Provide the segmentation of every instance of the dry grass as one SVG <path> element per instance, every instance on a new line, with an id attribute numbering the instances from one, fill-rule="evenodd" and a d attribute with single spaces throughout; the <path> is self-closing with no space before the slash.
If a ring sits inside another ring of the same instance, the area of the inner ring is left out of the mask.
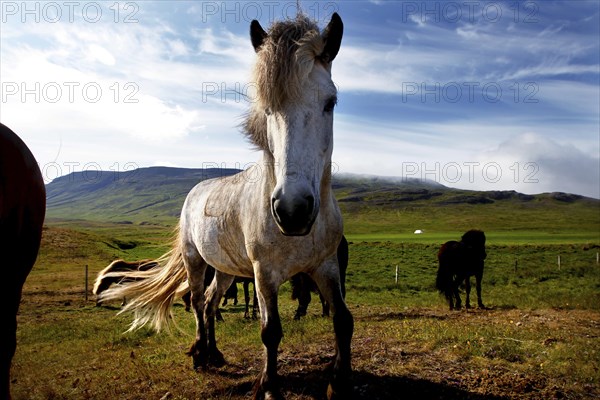
<path id="1" fill-rule="evenodd" d="M 397 399 L 400 392 L 406 398 L 435 399 L 492 399 L 501 398 L 524 399 L 592 398 L 600 395 L 598 381 L 600 312 L 579 310 L 480 310 L 451 313 L 440 308 L 392 309 L 394 308 L 353 307 L 356 325 L 353 343 L 354 386 L 357 399 Z M 219 325 L 217 335 L 228 363 L 225 367 L 202 373 L 191 370 L 191 360 L 183 354 L 192 339 L 186 334 L 155 335 L 145 330 L 122 336 L 129 319 L 115 316 L 115 308 L 97 308 L 75 296 L 45 294 L 32 296 L 24 303 L 20 318 L 20 344 L 13 368 L 13 393 L 15 399 L 138 399 L 142 398 L 199 399 L 243 399 L 249 397 L 254 380 L 260 371 L 262 351 L 258 335 L 258 323 L 244 320 L 238 309 L 225 313 L 226 322 Z M 284 395 L 288 399 L 322 399 L 327 382 L 325 372 L 333 356 L 331 322 L 313 314 L 300 323 L 291 320 L 292 303 L 282 298 L 285 336 L 279 356 Z M 192 332 L 192 317 L 178 307 L 175 312 L 185 332 Z"/>

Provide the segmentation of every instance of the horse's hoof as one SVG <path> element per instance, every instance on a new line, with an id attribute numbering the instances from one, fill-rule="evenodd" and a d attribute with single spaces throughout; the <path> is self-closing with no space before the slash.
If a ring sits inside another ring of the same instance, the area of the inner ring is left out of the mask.
<path id="1" fill-rule="evenodd" d="M 193 358 L 193 369 L 196 371 L 206 371 L 208 366 L 208 364 L 206 360 L 194 357 Z"/>
<path id="2" fill-rule="evenodd" d="M 264 394 L 264 399 L 267 400 L 284 400 L 284 398 L 280 392 L 271 392 L 269 391 Z"/>
<path id="3" fill-rule="evenodd" d="M 265 390 L 261 386 L 260 379 L 256 381 L 254 387 L 254 391 L 253 400 L 284 400 L 284 397 L 278 389 Z"/>
<path id="4" fill-rule="evenodd" d="M 193 365 L 193 369 L 197 371 L 202 370 L 204 370 L 203 371 L 207 369 L 208 361 L 207 357 L 201 353 L 197 351 L 195 345 L 192 345 L 192 347 L 185 354 L 192 357 Z"/>
<path id="5" fill-rule="evenodd" d="M 338 388 L 337 390 L 333 388 L 331 382 L 328 386 L 327 391 L 327 399 L 330 400 L 345 400 L 352 399 L 352 397 L 353 399 L 351 386 L 349 385 L 348 384 L 346 388 Z"/>
<path id="6" fill-rule="evenodd" d="M 219 350 L 215 349 L 215 350 L 211 351 L 211 353 L 209 356 L 209 361 L 208 359 L 209 364 L 217 368 L 223 367 L 226 363 L 225 359 L 223 355 Z"/>

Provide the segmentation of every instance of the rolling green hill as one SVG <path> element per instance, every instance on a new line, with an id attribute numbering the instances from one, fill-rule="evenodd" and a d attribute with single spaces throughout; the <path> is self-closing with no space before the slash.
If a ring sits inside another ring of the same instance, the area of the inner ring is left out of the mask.
<path id="1" fill-rule="evenodd" d="M 434 182 L 427 181 L 347 175 L 334 176 L 333 186 L 344 216 L 346 234 L 354 240 L 392 240 L 438 242 L 450 235 L 454 236 L 471 228 L 480 228 L 504 242 L 530 242 L 534 237 L 547 242 L 600 242 L 600 201 L 572 194 L 554 193 L 527 195 L 512 191 L 492 191 L 482 192 L 451 189 Z M 47 222 L 80 220 L 139 225 L 171 225 L 175 223 L 186 195 L 195 184 L 204 179 L 230 175 L 240 171 L 233 169 L 191 169 L 153 167 L 124 172 L 99 171 L 74 173 L 56 179 L 47 186 L 48 207 Z M 413 235 L 416 229 L 424 230 L 424 235 Z"/>

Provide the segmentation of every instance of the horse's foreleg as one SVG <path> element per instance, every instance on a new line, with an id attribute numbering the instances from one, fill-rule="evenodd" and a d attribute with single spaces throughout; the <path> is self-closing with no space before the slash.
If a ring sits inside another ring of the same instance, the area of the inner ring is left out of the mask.
<path id="1" fill-rule="evenodd" d="M 468 275 L 465 279 L 465 285 L 466 295 L 465 306 L 468 310 L 469 309 L 471 308 L 470 301 L 470 295 L 471 287 L 470 278 Z"/>
<path id="2" fill-rule="evenodd" d="M 224 365 L 225 361 L 223 355 L 218 349 L 216 344 L 215 329 L 215 316 L 217 315 L 219 303 L 221 298 L 231 285 L 234 278 L 233 276 L 216 271 L 214 280 L 206 291 L 206 303 L 204 313 L 205 322 L 207 330 L 208 348 L 208 362 L 212 365 L 219 367 Z"/>
<path id="3" fill-rule="evenodd" d="M 279 385 L 277 371 L 277 355 L 278 347 L 283 336 L 282 328 L 278 308 L 278 289 L 281 282 L 276 282 L 267 274 L 261 275 L 256 273 L 255 286 L 255 293 L 257 293 L 261 317 L 261 338 L 266 350 L 266 358 L 262 372 L 255 385 L 255 390 L 254 399 L 274 399 L 278 399 L 282 398 L 279 390 Z"/>
<path id="4" fill-rule="evenodd" d="M 482 267 L 482 271 L 476 274 L 476 289 L 478 301 L 478 307 L 484 310 L 485 306 L 482 301 L 481 288 L 482 279 L 483 273 L 483 269 Z"/>
<path id="5" fill-rule="evenodd" d="M 329 303 L 333 316 L 333 322 L 336 340 L 335 347 L 336 352 L 333 364 L 333 374 L 328 389 L 327 394 L 328 400 L 337 399 L 346 399 L 352 397 L 352 385 L 350 381 L 352 369 L 351 364 L 351 342 L 353 331 L 353 318 L 344 300 L 342 293 L 337 259 L 334 257 L 329 260 L 313 273 L 312 277 L 317 284 L 320 291 L 323 296 Z"/>
<path id="6" fill-rule="evenodd" d="M 205 301 L 204 294 L 204 277 L 207 268 L 207 264 L 194 249 L 184 253 L 184 263 L 186 267 L 191 295 L 190 299 L 191 305 L 196 322 L 196 337 L 194 342 L 186 354 L 192 357 L 194 369 L 204 368 L 208 365 L 207 343 L 207 339 L 204 321 L 204 305 Z"/>

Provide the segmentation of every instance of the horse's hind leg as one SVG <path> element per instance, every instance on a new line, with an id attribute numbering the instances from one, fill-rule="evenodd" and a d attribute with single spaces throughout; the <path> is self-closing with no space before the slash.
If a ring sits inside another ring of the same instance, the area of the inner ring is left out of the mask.
<path id="1" fill-rule="evenodd" d="M 333 363 L 333 374 L 328 389 L 327 396 L 329 400 L 336 399 L 346 399 L 352 397 L 352 386 L 350 381 L 351 373 L 351 342 L 353 331 L 353 318 L 343 298 L 341 287 L 339 269 L 335 255 L 334 257 L 328 260 L 312 274 L 312 277 L 317 284 L 320 291 L 323 296 L 329 303 L 333 316 L 333 323 L 336 341 L 335 346 L 336 353 Z"/>
<path id="2" fill-rule="evenodd" d="M 253 294 L 252 319 L 254 320 L 258 319 L 258 313 L 260 312 L 258 304 L 257 290 L 255 281 L 253 279 Z"/>
<path id="3" fill-rule="evenodd" d="M 188 279 L 191 295 L 191 305 L 196 322 L 196 336 L 195 340 L 187 354 L 193 358 L 193 369 L 204 368 L 208 365 L 207 340 L 204 318 L 204 306 L 205 300 L 204 296 L 205 284 L 205 275 L 208 265 L 192 245 L 188 245 L 184 252 L 183 260 L 187 271 Z"/>
<path id="4" fill-rule="evenodd" d="M 249 309 L 250 296 L 249 295 L 249 280 L 245 279 L 243 281 L 244 298 L 245 304 L 245 309 L 244 318 L 248 319 L 250 318 Z"/>
<path id="5" fill-rule="evenodd" d="M 188 291 L 182 295 L 182 299 L 185 305 L 185 310 L 186 312 L 190 312 L 191 308 L 191 291 Z"/>
<path id="6" fill-rule="evenodd" d="M 296 297 L 298 301 L 298 306 L 294 316 L 294 320 L 300 320 L 302 317 L 307 315 L 307 309 L 311 301 L 311 291 L 310 287 L 312 282 L 309 283 L 309 277 L 302 273 L 292 276 L 291 280 L 294 292 L 292 297 Z"/>
<path id="7" fill-rule="evenodd" d="M 323 296 L 321 292 L 319 290 L 319 297 L 321 302 L 322 308 L 322 317 L 328 317 L 330 316 L 329 309 L 329 305 L 327 301 Z M 344 290 L 342 286 L 342 293 L 344 297 Z"/>
<path id="8" fill-rule="evenodd" d="M 470 278 L 468 275 L 465 279 L 465 286 L 466 296 L 465 305 L 466 309 L 470 309 L 471 308 L 470 301 L 470 297 L 471 287 Z"/>
<path id="9" fill-rule="evenodd" d="M 213 281 L 206 291 L 206 302 L 204 314 L 207 331 L 208 345 L 208 363 L 217 367 L 223 366 L 225 362 L 223 355 L 218 349 L 216 344 L 215 329 L 215 317 L 218 311 L 219 302 L 221 298 L 231 285 L 234 279 L 233 276 L 217 271 L 216 272 Z"/>

